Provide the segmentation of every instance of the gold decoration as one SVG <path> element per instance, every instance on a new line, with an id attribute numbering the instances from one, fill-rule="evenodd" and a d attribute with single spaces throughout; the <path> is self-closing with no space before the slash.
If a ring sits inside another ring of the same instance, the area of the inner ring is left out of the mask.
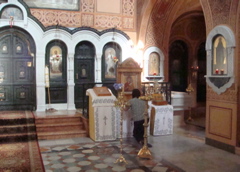
<path id="1" fill-rule="evenodd" d="M 124 158 L 122 153 L 123 151 L 123 146 L 122 144 L 123 140 L 122 136 L 123 130 L 123 112 L 127 107 L 128 106 L 127 101 L 126 103 L 123 96 L 124 94 L 123 90 L 122 92 L 119 92 L 117 101 L 115 101 L 115 107 L 118 107 L 119 108 L 121 112 L 120 127 L 120 155 L 121 153 L 120 157 L 114 162 L 116 163 L 121 162 L 119 163 L 125 162 L 127 165 L 127 162 L 125 158 Z"/>
<path id="2" fill-rule="evenodd" d="M 192 94 L 190 93 L 194 91 L 194 90 L 191 84 L 190 82 L 186 90 L 186 91 L 188 94 Z"/>
<path id="3" fill-rule="evenodd" d="M 147 144 L 148 142 L 147 137 L 148 137 L 147 133 L 147 129 L 149 125 L 148 122 L 148 101 L 152 100 L 152 96 L 150 95 L 146 96 L 141 96 L 140 99 L 146 101 L 147 106 L 146 107 L 144 114 L 144 125 L 143 123 L 144 129 L 144 144 L 143 146 L 138 153 L 138 157 L 143 158 L 152 159 L 152 156 L 150 150 L 148 148 Z"/>
<path id="4" fill-rule="evenodd" d="M 195 91 L 194 90 L 190 82 L 186 90 L 188 94 L 192 94 L 190 93 Z M 187 120 L 188 121 L 193 121 L 192 116 L 191 118 L 192 114 L 191 116 L 192 113 L 191 110 L 191 106 L 189 106 L 189 116 Z M 192 101 L 191 100 L 191 102 L 192 102 Z"/>

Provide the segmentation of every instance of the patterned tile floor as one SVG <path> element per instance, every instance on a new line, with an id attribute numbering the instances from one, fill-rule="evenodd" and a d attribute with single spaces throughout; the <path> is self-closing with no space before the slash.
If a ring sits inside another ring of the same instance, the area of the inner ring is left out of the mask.
<path id="1" fill-rule="evenodd" d="M 228 171 L 235 172 L 239 172 L 240 166 L 240 156 L 213 147 L 205 144 L 205 133 L 204 129 L 188 125 L 174 128 L 174 132 L 172 135 L 160 136 L 149 136 L 148 141 L 154 146 L 148 150 L 150 150 L 153 158 L 152 160 L 139 158 L 136 155 L 141 148 L 132 138 L 124 139 L 123 142 L 123 157 L 127 160 L 128 164 L 122 163 L 115 163 L 120 156 L 120 145 L 119 141 L 97 142 L 92 141 L 90 138 L 79 138 L 56 140 L 39 141 L 42 156 L 46 172 L 98 172 L 96 171 L 105 172 L 112 171 L 116 172 L 120 171 L 133 172 L 146 172 L 150 171 L 157 172 L 171 172 L 175 171 L 198 172 L 224 172 Z"/>
<path id="2" fill-rule="evenodd" d="M 155 159 L 145 159 L 137 157 L 138 152 L 141 148 L 132 138 L 124 139 L 124 143 L 122 145 L 123 150 L 121 154 L 120 150 L 121 146 L 119 142 L 116 141 L 112 142 L 100 142 L 96 143 L 92 142 L 88 143 L 83 143 L 57 146 L 41 147 L 42 156 L 46 171 L 49 172 L 55 171 L 58 172 L 64 171 L 73 172 L 79 172 L 77 171 L 86 172 L 93 172 L 97 171 L 108 172 L 114 171 L 137 172 L 165 171 L 181 171 L 179 168 L 179 170 L 171 168 L 159 160 Z M 120 160 L 126 160 L 127 163 L 123 162 L 120 162 Z M 122 155 L 124 159 L 121 158 Z"/>

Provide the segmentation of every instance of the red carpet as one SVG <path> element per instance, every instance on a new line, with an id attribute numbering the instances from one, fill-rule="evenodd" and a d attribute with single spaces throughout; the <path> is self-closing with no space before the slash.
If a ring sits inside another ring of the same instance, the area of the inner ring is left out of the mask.
<path id="1" fill-rule="evenodd" d="M 42 161 L 41 155 L 39 150 L 39 146 L 37 140 L 36 133 L 35 129 L 34 116 L 32 112 L 26 111 L 0 111 L 0 140 L 1 138 L 0 145 L 0 171 L 13 172 L 45 172 L 44 167 Z"/>

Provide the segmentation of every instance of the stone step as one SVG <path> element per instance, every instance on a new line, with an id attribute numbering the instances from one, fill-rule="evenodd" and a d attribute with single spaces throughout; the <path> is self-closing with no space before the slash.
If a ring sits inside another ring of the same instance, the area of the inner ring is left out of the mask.
<path id="1" fill-rule="evenodd" d="M 0 135 L 0 143 L 6 143 L 10 142 L 8 143 L 15 142 L 22 142 L 34 140 L 37 140 L 37 136 L 36 132 L 31 132 L 29 133 L 22 133 L 8 134 L 4 134 Z"/>
<path id="2" fill-rule="evenodd" d="M 36 130 L 36 128 L 34 124 L 25 125 L 23 124 L 21 125 L 8 125 L 0 126 L 0 135 L 9 134 L 19 133 L 23 133 L 32 132 L 30 131 L 35 132 Z"/>
<path id="3" fill-rule="evenodd" d="M 79 121 L 80 123 L 81 119 L 79 116 L 70 116 L 72 117 L 66 116 L 58 116 L 58 118 L 56 117 L 39 118 L 37 118 L 35 119 L 35 123 L 36 125 L 39 124 L 61 124 L 66 122 L 67 121 L 69 123 Z"/>
<path id="4" fill-rule="evenodd" d="M 48 140 L 59 139 L 70 138 L 83 137 L 87 137 L 87 132 L 84 130 L 80 130 L 78 131 L 74 131 L 70 132 L 72 131 L 56 132 L 41 132 L 37 134 L 39 140 Z"/>
<path id="5" fill-rule="evenodd" d="M 0 126 L 14 125 L 29 124 L 33 124 L 35 123 L 35 119 L 33 118 L 22 118 L 18 119 L 1 119 L 0 122 Z"/>
<path id="6" fill-rule="evenodd" d="M 38 134 L 40 132 L 50 132 L 65 131 L 74 131 L 83 130 L 83 124 L 79 122 L 74 122 L 76 123 L 71 123 L 55 124 L 37 124 L 36 126 Z"/>
<path id="7" fill-rule="evenodd" d="M 72 115 L 51 115 L 43 117 L 36 117 L 35 119 L 37 134 L 39 140 L 45 140 L 70 138 L 79 137 L 85 137 L 88 135 L 83 122 L 82 123 L 82 118 L 80 114 L 76 114 Z"/>

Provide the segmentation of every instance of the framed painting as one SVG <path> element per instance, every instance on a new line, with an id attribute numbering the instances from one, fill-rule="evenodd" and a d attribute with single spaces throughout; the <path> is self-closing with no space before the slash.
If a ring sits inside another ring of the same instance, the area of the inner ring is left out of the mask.
<path id="1" fill-rule="evenodd" d="M 137 62 L 134 61 L 133 58 L 128 58 L 118 66 L 117 71 L 117 82 L 120 83 L 124 84 L 124 92 L 128 94 L 131 94 L 133 89 L 137 89 L 141 90 L 141 77 L 142 67 L 141 69 Z"/>
<path id="2" fill-rule="evenodd" d="M 51 47 L 49 56 L 50 56 L 49 62 L 50 66 L 50 78 L 51 80 L 55 80 L 59 78 L 62 78 L 62 50 L 60 46 L 54 45 L 56 46 Z"/>
<path id="3" fill-rule="evenodd" d="M 54 9 L 69 10 L 73 10 L 75 11 L 80 9 L 80 0 L 50 0 L 52 1 L 46 0 L 24 0 L 25 3 L 31 8 L 39 8 Z"/>
<path id="4" fill-rule="evenodd" d="M 131 72 L 126 72 L 122 73 L 121 77 L 121 81 L 124 85 L 124 92 L 132 92 L 133 89 L 138 88 L 139 90 L 139 83 L 138 85 L 139 81 L 141 84 L 140 76 L 139 78 L 139 73 Z"/>

